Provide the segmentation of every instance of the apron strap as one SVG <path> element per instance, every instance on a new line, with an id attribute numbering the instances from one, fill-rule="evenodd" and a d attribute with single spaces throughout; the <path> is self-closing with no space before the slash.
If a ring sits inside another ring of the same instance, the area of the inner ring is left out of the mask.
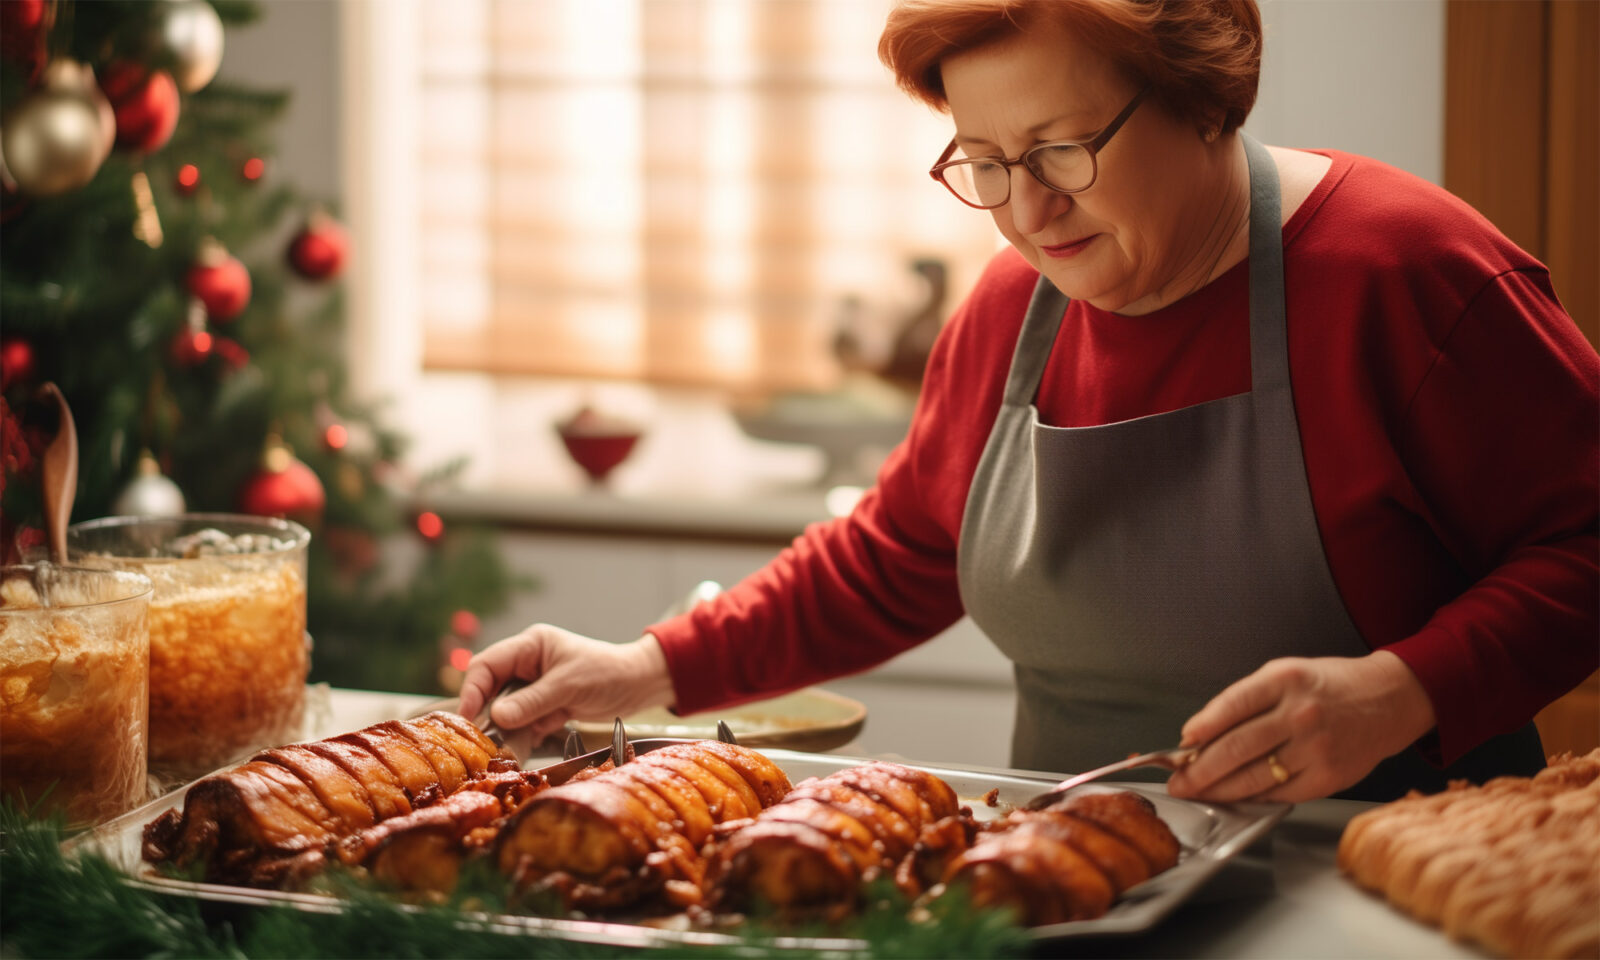
<path id="1" fill-rule="evenodd" d="M 1007 406 L 1027 406 L 1033 402 L 1062 320 L 1070 299 L 1062 293 L 1044 276 L 1040 275 L 1027 308 L 1014 352 L 1002 402 Z"/>
<path id="2" fill-rule="evenodd" d="M 1281 226 L 1281 192 L 1273 159 L 1265 147 L 1252 137 L 1240 131 L 1250 171 L 1249 279 L 1252 391 L 1259 396 L 1271 389 L 1289 387 L 1288 351 L 1286 344 L 1286 305 Z"/>

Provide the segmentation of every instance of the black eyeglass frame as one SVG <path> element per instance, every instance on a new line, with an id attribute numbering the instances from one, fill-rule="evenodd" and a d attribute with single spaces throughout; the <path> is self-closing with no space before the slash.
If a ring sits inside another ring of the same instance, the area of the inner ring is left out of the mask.
<path id="1" fill-rule="evenodd" d="M 1057 140 L 1041 142 L 1030 147 L 1014 158 L 988 157 L 949 159 L 958 147 L 954 137 L 929 172 L 930 176 L 942 185 L 961 202 L 976 209 L 984 210 L 995 209 L 1009 202 L 1011 195 L 1010 181 L 1008 176 L 1006 198 L 995 204 L 978 204 L 964 198 L 944 177 L 945 170 L 954 166 L 978 162 L 999 163 L 1009 172 L 1012 167 L 1022 165 L 1035 180 L 1053 192 L 1070 195 L 1090 189 L 1098 179 L 1098 155 L 1132 115 L 1152 88 L 1146 86 L 1137 93 L 1114 119 L 1100 133 L 1088 140 Z M 1061 189 L 1047 182 L 1027 161 L 1037 151 L 1069 145 L 1083 148 L 1088 152 L 1091 163 L 1091 177 L 1085 186 L 1072 189 Z"/>

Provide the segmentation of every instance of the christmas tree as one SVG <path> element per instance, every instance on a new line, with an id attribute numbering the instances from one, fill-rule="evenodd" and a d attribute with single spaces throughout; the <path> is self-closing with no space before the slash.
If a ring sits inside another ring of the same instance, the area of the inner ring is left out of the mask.
<path id="1" fill-rule="evenodd" d="M 273 175 L 273 125 L 289 106 L 285 94 L 217 82 L 226 31 L 256 19 L 255 5 L 231 0 L 0 0 L 0 106 L 4 112 L 0 210 L 0 451 L 0 533 L 8 562 L 40 537 L 43 514 L 37 458 L 56 425 L 38 399 L 40 384 L 55 382 L 71 406 L 81 452 L 73 521 L 129 513 L 239 512 L 286 516 L 313 529 L 307 619 L 316 645 L 311 678 L 345 686 L 428 692 L 448 684 L 450 651 L 471 646 L 478 616 L 500 608 L 514 587 L 488 531 L 446 528 L 438 516 L 415 507 L 463 466 L 450 463 L 413 478 L 400 466 L 405 438 L 382 423 L 379 405 L 351 397 L 342 356 L 342 305 L 337 283 L 348 245 L 329 198 L 309 198 Z M 392 536 L 419 536 L 428 546 L 413 569 L 386 570 L 380 543 Z"/>

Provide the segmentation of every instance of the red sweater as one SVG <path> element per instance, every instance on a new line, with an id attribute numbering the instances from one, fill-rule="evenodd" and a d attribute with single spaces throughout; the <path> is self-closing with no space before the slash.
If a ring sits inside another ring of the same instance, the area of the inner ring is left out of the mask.
<path id="1" fill-rule="evenodd" d="M 1367 644 L 1392 650 L 1415 671 L 1436 708 L 1439 760 L 1448 763 L 1490 736 L 1515 729 L 1594 670 L 1600 657 L 1600 359 L 1559 304 L 1546 269 L 1459 200 L 1431 184 L 1374 160 L 1329 151 L 1333 167 L 1284 228 L 1289 359 L 1304 458 L 1321 538 L 1339 592 Z M 1014 250 L 998 255 L 947 324 L 931 356 L 911 431 L 850 517 L 811 526 L 768 566 L 693 613 L 650 627 L 665 651 L 681 712 L 689 712 L 751 700 L 875 666 L 945 629 L 963 614 L 956 573 L 957 540 L 970 483 L 996 414 L 1023 314 L 1038 275 Z M 1065 316 L 1037 397 L 1041 422 L 1057 426 L 1097 426 L 1249 392 L 1247 261 L 1196 293 L 1149 315 L 1124 318 L 1075 300 Z"/>

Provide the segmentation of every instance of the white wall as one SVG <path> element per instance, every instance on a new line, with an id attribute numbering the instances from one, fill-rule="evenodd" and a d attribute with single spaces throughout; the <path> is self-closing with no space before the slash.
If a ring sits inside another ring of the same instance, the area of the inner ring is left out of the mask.
<path id="1" fill-rule="evenodd" d="M 1264 58 L 1258 102 L 1245 130 L 1264 142 L 1283 146 L 1334 148 L 1381 159 L 1435 183 L 1442 183 L 1443 157 L 1444 9 L 1443 0 L 1263 0 Z"/>
<path id="2" fill-rule="evenodd" d="M 290 92 L 291 99 L 276 139 L 278 154 L 269 158 L 269 175 L 280 175 L 293 181 L 301 191 L 314 197 L 336 199 L 342 194 L 340 120 L 341 110 L 339 0 L 264 0 L 258 5 L 262 17 L 252 24 L 227 30 L 219 77 L 225 81 Z"/>

